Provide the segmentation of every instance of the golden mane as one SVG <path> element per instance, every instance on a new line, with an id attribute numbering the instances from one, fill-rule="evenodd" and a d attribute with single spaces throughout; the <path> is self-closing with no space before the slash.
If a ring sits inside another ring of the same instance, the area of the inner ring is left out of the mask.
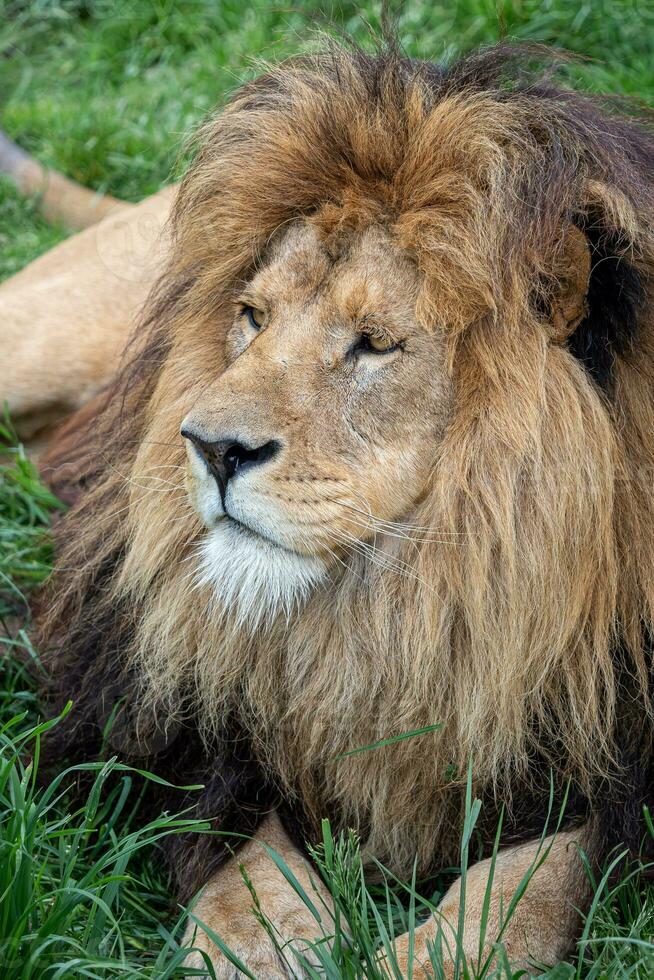
<path id="1" fill-rule="evenodd" d="M 404 59 L 392 51 L 376 56 L 335 48 L 324 54 L 290 61 L 241 89 L 201 133 L 198 155 L 181 187 L 174 215 L 172 259 L 150 307 L 141 345 L 108 400 L 113 435 L 93 461 L 90 488 L 62 524 L 62 571 L 55 576 L 44 636 L 59 647 L 57 671 L 94 660 L 80 684 L 78 715 L 97 699 L 97 666 L 115 661 L 141 677 L 148 706 L 168 719 L 197 717 L 209 744 L 220 737 L 225 718 L 235 717 L 279 787 L 314 819 L 330 814 L 342 825 L 357 825 L 378 858 L 400 872 L 429 867 L 451 819 L 470 756 L 478 788 L 504 792 L 528 777 L 536 756 L 591 795 L 603 774 L 619 764 L 615 743 L 618 709 L 627 687 L 643 722 L 648 716 L 649 667 L 644 636 L 652 632 L 654 612 L 654 329 L 650 288 L 654 265 L 652 139 L 636 125 L 605 113 L 596 103 L 521 74 L 519 52 L 505 47 L 466 59 L 448 70 Z M 292 618 L 251 636 L 189 578 L 189 562 L 201 531 L 183 492 L 158 493 L 134 474 L 183 463 L 179 426 L 192 377 L 184 358 L 184 333 L 212 318 L 216 330 L 227 329 L 226 300 L 282 225 L 309 215 L 327 236 L 349 226 L 384 221 L 425 275 L 416 313 L 425 328 L 445 330 L 456 397 L 453 420 L 435 459 L 430 492 L 411 519 L 434 534 L 403 543 L 405 569 L 381 568 L 358 556 Z M 566 240 L 571 226 L 581 230 L 591 246 L 592 265 L 587 314 L 570 338 L 547 332 L 566 271 Z M 345 758 L 343 753 L 394 734 L 442 723 L 441 732 Z"/>

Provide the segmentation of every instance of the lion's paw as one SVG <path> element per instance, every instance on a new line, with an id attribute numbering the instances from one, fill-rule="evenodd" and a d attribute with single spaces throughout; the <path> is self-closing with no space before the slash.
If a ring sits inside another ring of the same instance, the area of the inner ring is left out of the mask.
<path id="1" fill-rule="evenodd" d="M 432 938 L 431 933 L 428 937 L 423 935 L 420 927 L 414 931 L 412 956 L 409 933 L 401 934 L 393 943 L 393 962 L 384 952 L 378 961 L 378 965 L 383 975 L 395 980 L 399 976 L 403 978 L 412 977 L 416 980 L 426 980 L 435 976 L 435 972 L 431 964 L 427 940 Z M 444 955 L 440 976 L 447 980 L 454 976 L 454 964 Z"/>
<path id="2" fill-rule="evenodd" d="M 318 964 L 311 950 L 311 942 L 319 928 L 313 919 L 309 922 L 287 922 L 284 934 L 278 937 L 276 945 L 254 916 L 248 915 L 238 929 L 231 928 L 218 933 L 235 958 L 239 960 L 257 980 L 298 980 L 307 976 L 302 964 L 306 961 L 314 967 Z M 206 960 L 202 953 L 207 955 L 214 969 L 216 980 L 236 980 L 244 975 L 199 927 L 194 936 L 189 936 L 186 941 L 192 948 L 185 960 L 185 967 L 206 971 Z M 206 972 L 195 976 L 211 976 Z"/>
<path id="3" fill-rule="evenodd" d="M 194 905 L 184 942 L 189 949 L 186 966 L 206 971 L 205 953 L 214 967 L 217 980 L 232 980 L 243 975 L 210 939 L 215 934 L 256 980 L 287 980 L 307 976 L 303 964 L 319 965 L 311 946 L 316 940 L 325 941 L 324 927 L 276 866 L 269 853 L 271 845 L 284 860 L 304 889 L 325 913 L 328 923 L 332 897 L 285 833 L 277 816 L 272 813 L 261 827 L 257 837 L 244 845 L 237 860 L 231 859 L 210 880 Z M 271 936 L 254 914 L 251 888 L 255 889 L 257 906 L 265 916 Z M 270 842 L 268 848 L 261 843 L 266 840 Z"/>
<path id="4" fill-rule="evenodd" d="M 288 953 L 285 960 L 271 942 L 265 938 L 263 942 L 248 942 L 230 937 L 229 948 L 257 980 L 294 980 L 305 975 L 300 967 L 291 962 L 292 958 Z M 189 953 L 184 962 L 185 968 L 194 970 L 193 974 L 189 973 L 188 977 L 210 978 L 205 957 L 209 957 L 216 980 L 237 980 L 245 975 L 218 948 L 205 938 L 195 942 L 193 951 Z"/>

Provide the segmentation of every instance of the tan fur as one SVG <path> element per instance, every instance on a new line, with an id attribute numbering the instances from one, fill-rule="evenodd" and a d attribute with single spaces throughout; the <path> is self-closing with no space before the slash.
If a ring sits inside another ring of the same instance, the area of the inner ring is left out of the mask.
<path id="1" fill-rule="evenodd" d="M 166 242 L 163 234 L 174 195 L 173 189 L 167 189 L 136 206 L 119 209 L 93 227 L 60 244 L 0 286 L 0 319 L 3 348 L 9 354 L 0 361 L 0 401 L 7 400 L 12 419 L 22 438 L 33 440 L 37 433 L 46 432 L 112 380 L 136 318 L 165 259 Z"/>
<path id="2" fill-rule="evenodd" d="M 580 911 L 590 898 L 590 885 L 579 854 L 590 842 L 589 830 L 582 828 L 500 851 L 492 871 L 492 883 L 488 892 L 491 859 L 474 864 L 466 873 L 464 929 L 459 935 L 461 879 L 457 879 L 440 902 L 436 914 L 416 929 L 412 937 L 405 934 L 393 942 L 393 963 L 383 954 L 378 966 L 393 977 L 397 968 L 402 977 L 432 977 L 430 954 L 439 944 L 445 978 L 455 977 L 458 951 L 460 968 L 464 961 L 469 971 L 480 970 L 487 959 L 493 962 L 494 946 L 500 942 L 513 969 L 533 970 L 538 965 L 552 965 L 563 958 L 574 942 L 579 929 Z M 271 813 L 253 840 L 211 879 L 194 906 L 183 944 L 194 948 L 185 963 L 200 970 L 204 965 L 203 950 L 213 962 L 218 980 L 238 977 L 238 972 L 215 946 L 202 924 L 222 938 L 257 978 L 268 980 L 306 975 L 291 954 L 296 947 L 313 963 L 309 943 L 325 941 L 334 932 L 332 900 L 321 881 L 284 832 L 277 816 Z M 262 845 L 270 847 L 293 872 L 321 918 L 319 923 Z M 262 924 L 253 917 L 254 896 L 244 882 L 250 880 L 260 910 L 273 928 L 278 944 L 284 948 L 288 958 L 284 963 Z M 513 908 L 511 902 L 528 875 L 528 886 Z"/>
<path id="3" fill-rule="evenodd" d="M 565 956 L 579 930 L 580 910 L 590 898 L 590 887 L 578 849 L 586 844 L 584 832 L 563 833 L 545 840 L 508 849 L 497 855 L 489 901 L 487 895 L 490 859 L 479 862 L 470 869 L 466 877 L 464 929 L 459 933 L 461 878 L 453 884 L 440 902 L 436 915 L 414 932 L 412 957 L 407 934 L 394 943 L 396 962 L 402 976 L 431 977 L 430 951 L 440 944 L 445 978 L 456 976 L 457 938 L 459 950 L 459 969 L 465 963 L 473 976 L 489 958 L 493 962 L 493 945 L 500 940 L 513 969 L 532 970 L 538 965 L 552 965 Z M 527 889 L 514 909 L 510 909 L 512 900 L 527 873 L 531 876 Z M 385 966 L 389 976 L 394 976 L 393 967 L 388 961 Z M 480 944 L 481 928 L 485 928 L 484 944 Z"/>
<path id="4" fill-rule="evenodd" d="M 186 966 L 200 969 L 207 966 L 201 952 L 207 953 L 214 967 L 216 980 L 230 980 L 242 975 L 217 948 L 202 927 L 204 925 L 221 937 L 258 980 L 276 980 L 306 975 L 292 951 L 297 949 L 312 965 L 317 965 L 307 944 L 333 934 L 333 911 L 331 898 L 319 877 L 290 841 L 275 814 L 271 814 L 264 822 L 253 840 L 245 844 L 235 857 L 210 880 L 193 906 L 183 945 L 193 948 L 185 960 Z M 295 877 L 313 905 L 320 920 L 315 917 L 273 861 L 266 847 L 272 849 Z M 256 894 L 258 909 L 272 928 L 278 948 L 255 916 L 254 899 L 246 878 Z"/>

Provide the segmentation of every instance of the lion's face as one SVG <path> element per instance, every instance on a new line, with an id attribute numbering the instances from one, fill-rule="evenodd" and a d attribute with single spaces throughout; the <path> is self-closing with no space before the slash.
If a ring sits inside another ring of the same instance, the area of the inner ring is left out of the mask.
<path id="1" fill-rule="evenodd" d="M 435 331 L 427 331 L 416 322 L 415 308 L 420 279 L 417 268 L 378 226 L 325 243 L 311 223 L 294 224 L 272 248 L 258 271 L 236 295 L 234 321 L 227 338 L 227 369 L 206 388 L 181 425 L 188 444 L 187 485 L 192 502 L 208 531 L 203 547 L 203 571 L 226 601 L 241 603 L 243 614 L 290 605 L 340 562 L 346 549 L 365 549 L 372 536 L 392 547 L 396 521 L 407 518 L 425 490 L 448 413 L 450 382 L 446 369 L 444 339 Z"/>

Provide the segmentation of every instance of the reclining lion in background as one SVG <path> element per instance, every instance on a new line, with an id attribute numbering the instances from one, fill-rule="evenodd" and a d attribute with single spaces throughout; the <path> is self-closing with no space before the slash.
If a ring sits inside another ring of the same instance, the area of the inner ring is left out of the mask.
<path id="1" fill-rule="evenodd" d="M 242 860 L 281 939 L 310 940 L 321 930 L 259 844 L 272 843 L 308 889 L 309 867 L 300 842 L 317 837 L 321 817 L 357 830 L 368 853 L 399 875 L 425 874 L 457 860 L 466 773 L 471 758 L 475 792 L 484 799 L 480 831 L 489 850 L 502 802 L 510 811 L 490 901 L 486 953 L 499 931 L 502 912 L 538 848 L 552 778 L 558 802 L 570 781 L 566 823 L 502 936 L 511 960 L 554 962 L 573 942 L 588 889 L 576 844 L 598 863 L 617 845 L 639 847 L 641 805 L 651 797 L 650 638 L 654 613 L 654 325 L 652 321 L 654 141 L 641 126 L 605 113 L 599 104 L 522 74 L 519 51 L 501 46 L 444 69 L 386 52 L 375 57 L 338 48 L 291 61 L 243 87 L 201 133 L 201 148 L 175 199 L 165 264 L 115 381 L 64 428 L 44 464 L 52 479 L 78 500 L 57 527 L 58 565 L 45 604 L 41 642 L 55 703 L 75 700 L 59 749 L 78 758 L 99 752 L 104 722 L 116 712 L 112 743 L 169 778 L 205 783 L 199 809 L 223 829 L 255 836 L 234 858 L 217 837 L 176 838 L 166 845 L 184 900 L 206 884 L 195 913 L 225 939 L 257 977 L 293 976 L 253 917 L 237 863 Z M 482 861 L 468 873 L 463 949 L 476 963 L 488 865 Z M 78 297 L 68 305 L 68 342 L 51 355 L 61 375 L 86 390 L 76 370 Z M 413 975 L 421 976 L 439 927 L 434 917 L 416 930 Z M 350 750 L 435 724 L 442 729 L 352 755 Z M 439 907 L 447 923 L 457 923 L 459 886 L 456 881 Z M 234 968 L 203 938 L 219 976 L 234 976 Z M 396 940 L 399 968 L 409 971 L 410 943 Z M 78 292 L 107 289 L 101 274 L 92 284 L 78 278 Z"/>

